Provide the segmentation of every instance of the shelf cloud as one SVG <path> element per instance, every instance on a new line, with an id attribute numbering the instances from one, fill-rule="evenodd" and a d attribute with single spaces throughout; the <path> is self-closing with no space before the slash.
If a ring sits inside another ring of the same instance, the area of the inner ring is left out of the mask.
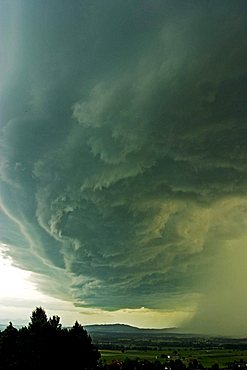
<path id="1" fill-rule="evenodd" d="M 246 2 L 180 1 L 94 1 L 25 1 L 4 3 L 0 21 L 5 41 L 1 47 L 3 58 L 1 65 L 1 242 L 6 244 L 16 266 L 33 271 L 35 282 L 44 293 L 71 301 L 76 305 L 113 311 L 123 309 L 185 310 L 195 306 L 195 318 L 187 325 L 193 330 L 226 333 L 241 333 L 247 306 L 245 275 L 246 254 L 247 190 L 247 107 L 246 103 L 247 85 Z"/>

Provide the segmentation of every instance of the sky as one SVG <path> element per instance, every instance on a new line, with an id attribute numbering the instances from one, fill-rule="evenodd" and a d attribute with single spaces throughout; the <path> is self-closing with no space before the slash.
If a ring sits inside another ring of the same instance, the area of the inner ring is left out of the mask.
<path id="1" fill-rule="evenodd" d="M 247 288 L 246 270 L 247 262 L 247 38 L 247 1 L 179 0 L 36 0 L 0 0 L 0 228 L 0 320 L 26 321 L 34 307 L 41 304 L 50 314 L 61 314 L 62 323 L 69 324 L 74 320 L 86 323 L 120 322 L 143 327 L 180 327 L 189 332 L 246 336 Z"/>

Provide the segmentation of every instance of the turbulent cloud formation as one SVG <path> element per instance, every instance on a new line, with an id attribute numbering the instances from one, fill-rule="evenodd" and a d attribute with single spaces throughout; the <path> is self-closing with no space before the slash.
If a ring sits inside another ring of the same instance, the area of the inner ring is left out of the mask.
<path id="1" fill-rule="evenodd" d="M 57 297 L 73 301 L 77 305 L 113 310 L 147 308 L 180 311 L 198 303 L 196 329 L 204 330 L 201 318 L 208 314 L 212 320 L 229 304 L 227 320 L 233 320 L 235 301 L 226 303 L 225 296 L 235 297 L 236 287 L 243 287 L 244 272 L 238 273 L 238 281 L 223 289 L 226 270 L 237 269 L 243 257 L 243 241 L 246 237 L 247 207 L 247 146 L 246 102 L 247 86 L 246 1 L 201 2 L 163 1 L 46 1 L 32 2 L 24 0 L 20 2 L 2 3 L 1 28 L 5 38 L 1 52 L 4 56 L 1 68 L 1 241 L 9 246 L 9 254 L 18 266 L 36 272 L 36 282 L 43 291 Z M 203 302 L 214 301 L 218 309 L 202 310 Z M 247 308 L 246 290 L 243 291 L 241 311 Z M 230 328 L 231 332 L 239 331 L 239 324 Z M 227 321 L 216 329 L 222 331 Z"/>

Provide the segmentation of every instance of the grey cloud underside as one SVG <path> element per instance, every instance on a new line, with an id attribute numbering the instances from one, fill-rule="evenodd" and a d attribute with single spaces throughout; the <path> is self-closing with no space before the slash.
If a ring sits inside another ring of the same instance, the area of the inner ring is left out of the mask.
<path id="1" fill-rule="evenodd" d="M 110 309 L 125 307 L 142 307 L 169 308 L 185 296 L 200 292 L 199 281 L 208 274 L 219 244 L 244 234 L 246 204 L 247 156 L 246 140 L 247 136 L 246 105 L 247 82 L 246 63 L 246 5 L 240 1 L 217 4 L 209 2 L 154 2 L 153 7 L 147 2 L 97 2 L 77 1 L 73 6 L 67 2 L 35 3 L 23 1 L 17 14 L 16 29 L 13 38 L 15 60 L 7 61 L 14 66 L 12 74 L 7 73 L 2 87 L 1 150 L 2 155 L 1 188 L 4 220 L 1 241 L 11 246 L 10 253 L 17 265 L 38 273 L 41 288 L 57 296 L 73 300 L 77 305 L 94 306 Z M 226 213 L 226 230 L 222 231 L 222 218 Z"/>

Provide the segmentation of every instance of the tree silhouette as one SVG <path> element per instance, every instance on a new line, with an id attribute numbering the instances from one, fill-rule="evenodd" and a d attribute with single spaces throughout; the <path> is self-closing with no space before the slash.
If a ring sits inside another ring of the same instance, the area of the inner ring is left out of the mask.
<path id="1" fill-rule="evenodd" d="M 8 326 L 6 328 L 1 334 L 0 347 L 0 357 L 4 360 L 2 361 L 1 362 L 1 366 L 4 370 L 9 368 L 11 364 L 15 364 L 16 360 L 16 356 L 15 355 L 17 351 L 18 331 L 17 329 L 13 327 L 12 323 L 10 322 Z"/>
<path id="2" fill-rule="evenodd" d="M 31 318 L 30 316 L 31 321 L 28 326 L 30 330 L 34 331 L 37 330 L 41 330 L 48 326 L 48 319 L 45 310 L 41 307 L 37 307 L 32 313 Z"/>
<path id="3" fill-rule="evenodd" d="M 61 330 L 62 325 L 61 325 L 60 321 L 60 317 L 56 315 L 57 316 L 53 316 L 51 319 L 50 317 L 48 322 L 50 327 L 55 330 L 58 331 L 56 330 Z"/>
<path id="4" fill-rule="evenodd" d="M 29 370 L 33 369 L 37 370 L 53 368 L 62 368 L 67 367 L 73 369 L 88 369 L 92 370 L 96 368 L 100 355 L 98 351 L 93 345 L 90 337 L 82 326 L 76 321 L 72 329 L 62 328 L 58 315 L 48 319 L 45 310 L 41 307 L 37 307 L 32 313 L 28 327 L 24 327 L 18 330 L 10 323 L 4 331 L 0 335 L 0 368 L 5 370 L 12 369 L 22 369 Z"/>
<path id="5" fill-rule="evenodd" d="M 82 368 L 86 369 L 90 369 L 95 367 L 99 358 L 99 353 L 92 348 L 92 344 L 91 337 L 88 335 L 86 330 L 76 321 L 72 328 L 69 332 L 68 339 L 66 345 L 70 352 L 71 356 L 70 355 L 71 361 L 71 365 L 74 366 L 79 363 L 81 364 Z M 89 356 L 89 352 L 91 355 Z"/>

